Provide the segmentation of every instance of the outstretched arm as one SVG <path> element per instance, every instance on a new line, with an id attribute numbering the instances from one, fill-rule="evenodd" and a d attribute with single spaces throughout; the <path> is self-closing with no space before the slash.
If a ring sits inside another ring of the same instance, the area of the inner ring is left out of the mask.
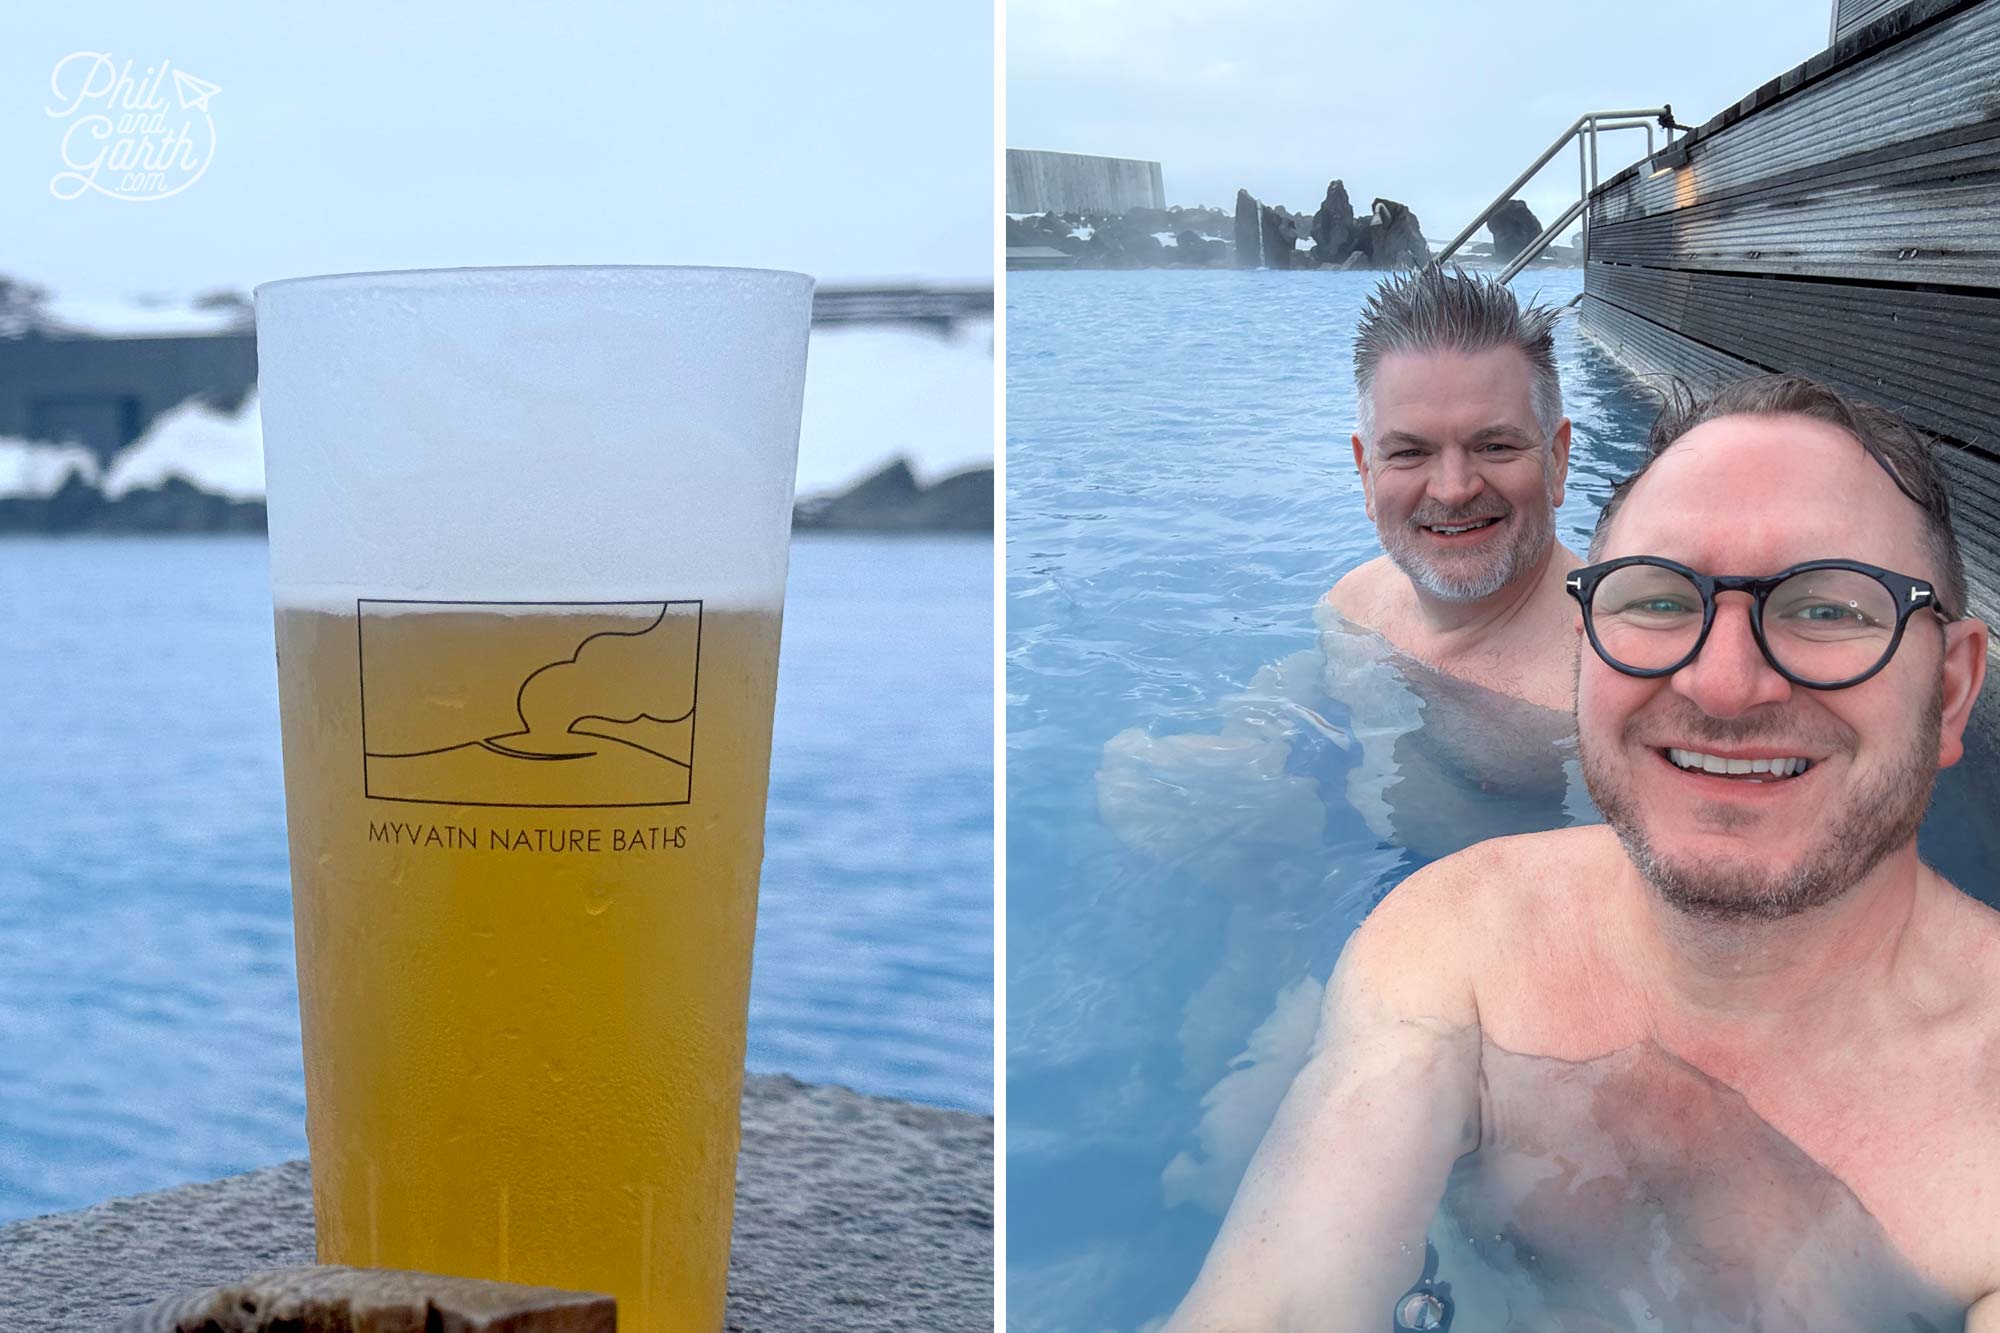
<path id="1" fill-rule="evenodd" d="M 1120 840 L 1154 860 L 1206 873 L 1223 882 L 1241 878 L 1244 857 L 1262 865 L 1273 847 L 1318 848 L 1325 811 L 1316 779 L 1288 770 L 1293 737 L 1304 725 L 1325 725 L 1311 709 L 1319 654 L 1308 650 L 1262 668 L 1245 691 L 1224 700 L 1218 733 L 1154 736 L 1137 727 L 1117 734 L 1105 746 L 1096 779 L 1100 817 Z"/>
<path id="2" fill-rule="evenodd" d="M 1292 1086 L 1248 1171 L 1194 1287 L 1169 1325 L 1170 1333 L 1216 1330 L 1379 1330 L 1389 1324 L 1396 1301 L 1420 1276 L 1425 1237 L 1454 1161 L 1478 1143 L 1479 1026 L 1468 971 L 1457 961 L 1466 923 L 1456 904 L 1460 874 L 1447 862 L 1421 872 L 1394 891 L 1351 939 L 1329 983 L 1320 1040 Z"/>

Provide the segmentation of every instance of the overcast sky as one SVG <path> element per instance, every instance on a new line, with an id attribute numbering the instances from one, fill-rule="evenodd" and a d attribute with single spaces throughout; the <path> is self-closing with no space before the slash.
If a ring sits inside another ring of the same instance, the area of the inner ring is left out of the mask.
<path id="1" fill-rule="evenodd" d="M 1441 0 L 1404 7 L 1372 0 L 1012 0 L 1006 11 L 1007 146 L 1160 160 L 1168 203 L 1232 206 L 1239 186 L 1268 202 L 1311 212 L 1332 178 L 1342 178 L 1358 211 L 1379 195 L 1411 205 L 1433 240 L 1453 235 L 1585 111 L 1671 104 L 1680 122 L 1697 125 L 1828 44 L 1831 0 L 1677 0 L 1670 4 L 1507 4 L 1486 0 Z M 1523 195 L 1545 223 L 1578 197 L 1574 152 L 1553 162 Z M 1627 132 L 1602 140 L 1599 161 L 1606 176 L 1644 153 L 1644 135 Z"/>
<path id="2" fill-rule="evenodd" d="M 902 277 L 982 281 L 992 272 L 993 15 L 987 6 L 950 0 L 870 0 L 866 3 L 563 0 L 518 11 L 492 0 L 311 3 L 127 0 L 76 6 L 0 0 L 0 272 L 74 295 L 178 294 L 305 273 L 469 264 L 626 262 L 742 264 L 800 269 L 833 281 Z M 165 61 L 221 89 L 208 101 L 214 138 L 210 168 L 179 195 L 142 202 L 52 196 L 66 120 L 50 117 L 52 70 L 65 55 L 103 50 L 142 69 Z"/>

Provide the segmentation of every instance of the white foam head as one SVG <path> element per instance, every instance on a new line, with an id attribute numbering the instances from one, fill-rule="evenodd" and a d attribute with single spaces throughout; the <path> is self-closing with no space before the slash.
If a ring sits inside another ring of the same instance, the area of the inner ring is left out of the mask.
<path id="1" fill-rule="evenodd" d="M 280 605 L 348 606 L 360 597 L 552 601 L 700 599 L 738 606 L 782 604 L 813 280 L 800 274 L 734 269 L 618 267 L 469 269 L 339 275 L 278 281 L 255 290 L 273 588 Z"/>

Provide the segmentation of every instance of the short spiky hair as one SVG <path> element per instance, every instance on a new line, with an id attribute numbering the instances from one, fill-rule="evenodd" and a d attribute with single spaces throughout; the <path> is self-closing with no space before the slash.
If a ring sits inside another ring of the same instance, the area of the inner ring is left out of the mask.
<path id="1" fill-rule="evenodd" d="M 1948 478 L 1932 439 L 1883 407 L 1849 397 L 1813 379 L 1793 374 L 1760 374 L 1729 383 L 1704 399 L 1678 379 L 1670 384 L 1648 441 L 1648 456 L 1634 472 L 1616 485 L 1599 514 L 1590 545 L 1591 560 L 1600 560 L 1610 526 L 1639 480 L 1672 445 L 1703 423 L 1725 417 L 1797 415 L 1832 424 L 1852 436 L 1906 496 L 1922 510 L 1923 541 L 1936 569 L 1938 594 L 1953 615 L 1969 615 L 1963 557 L 1951 522 Z"/>
<path id="2" fill-rule="evenodd" d="M 1545 441 L 1551 441 L 1563 415 L 1561 390 L 1555 362 L 1553 329 L 1559 310 L 1532 304 L 1523 311 L 1509 287 L 1489 277 L 1467 273 L 1456 265 L 1448 270 L 1429 266 L 1389 277 L 1379 284 L 1364 307 L 1355 340 L 1354 363 L 1360 433 L 1364 441 L 1372 441 L 1374 422 L 1372 395 L 1375 376 L 1384 356 L 1398 352 L 1453 351 L 1471 354 L 1505 346 L 1513 346 L 1527 358 L 1532 374 L 1531 405 Z"/>

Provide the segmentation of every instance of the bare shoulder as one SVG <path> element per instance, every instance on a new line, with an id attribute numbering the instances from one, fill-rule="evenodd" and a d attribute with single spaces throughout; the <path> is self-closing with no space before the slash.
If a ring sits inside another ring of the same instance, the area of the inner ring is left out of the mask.
<path id="1" fill-rule="evenodd" d="M 1420 994 L 1438 997 L 1435 1002 L 1476 1012 L 1472 998 L 1482 977 L 1490 973 L 1508 942 L 1579 896 L 1564 890 L 1620 855 L 1615 836 L 1601 825 L 1518 835 L 1481 842 L 1424 867 L 1410 875 L 1380 902 L 1352 937 L 1342 964 L 1362 974 L 1369 986 L 1428 1009 Z"/>
<path id="2" fill-rule="evenodd" d="M 1988 1182 L 2000 1178 L 2000 911 L 1939 879 L 1947 889 L 1935 934 L 1950 942 L 1937 951 L 1937 971 L 1946 979 L 1934 992 L 1949 997 L 1941 1009 L 1948 1038 L 1935 1063 L 1950 1073 L 1941 1085 L 1952 1090 L 1946 1122 L 1957 1128 L 1959 1175 L 1964 1182 Z M 1971 1185 L 1960 1240 L 1981 1276 L 1984 1293 L 1968 1312 L 1966 1333 L 2000 1333 L 2000 1213 L 1986 1187 Z"/>
<path id="3" fill-rule="evenodd" d="M 1357 623 L 1376 625 L 1391 611 L 1393 595 L 1402 576 L 1387 555 L 1372 558 L 1340 578 L 1323 600 L 1342 616 Z"/>
<path id="4" fill-rule="evenodd" d="M 1984 1104 L 1992 1109 L 1993 1127 L 2000 1130 L 2000 911 L 1942 880 L 1945 887 L 1938 926 L 1931 934 L 1945 943 L 1938 951 L 1939 971 L 1948 977 L 1958 1004 L 1962 1005 L 1974 1054 L 1972 1060 L 1983 1091 L 1989 1095 Z"/>
<path id="5" fill-rule="evenodd" d="M 1371 925 L 1381 916 L 1422 926 L 1448 921 L 1458 922 L 1459 927 L 1496 922 L 1578 878 L 1611 866 L 1622 853 L 1610 828 L 1600 824 L 1520 834 L 1477 843 L 1417 870 L 1385 898 L 1368 920 Z"/>
<path id="6" fill-rule="evenodd" d="M 1995 1029 L 1996 1050 L 2000 1050 L 2000 911 L 1940 876 L 1936 876 L 1935 917 L 1927 934 L 1931 943 L 1927 949 L 1941 973 L 1957 983 L 1955 988 L 1978 1005 Z"/>

